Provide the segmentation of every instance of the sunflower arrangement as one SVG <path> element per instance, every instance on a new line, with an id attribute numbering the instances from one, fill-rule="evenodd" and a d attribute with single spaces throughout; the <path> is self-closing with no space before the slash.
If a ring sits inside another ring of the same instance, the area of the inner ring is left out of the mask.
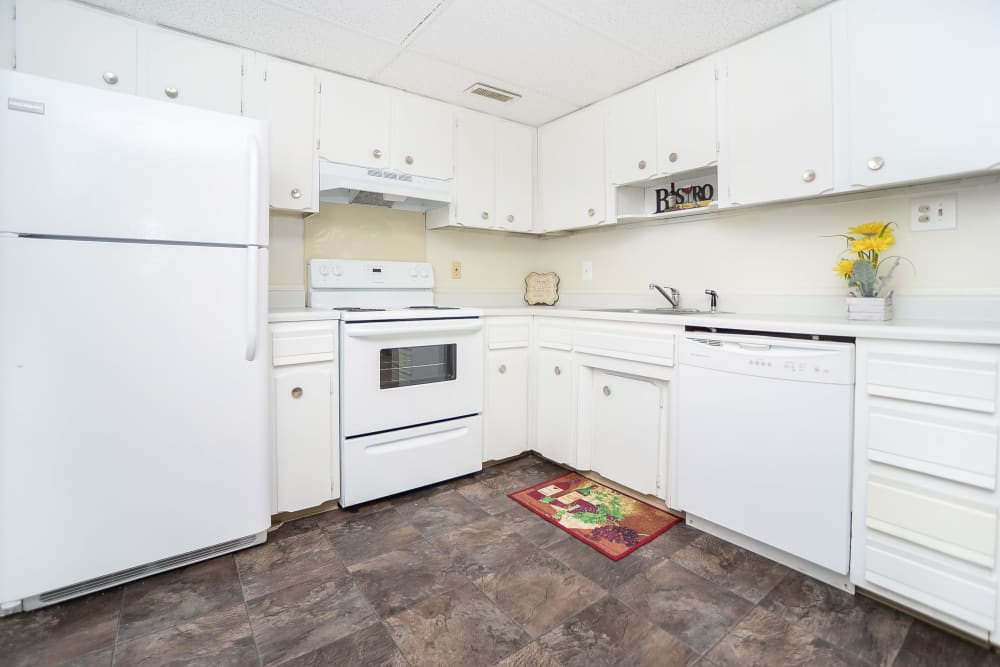
<path id="1" fill-rule="evenodd" d="M 902 258 L 897 256 L 886 257 L 882 254 L 896 243 L 893 233 L 894 222 L 873 221 L 849 228 L 847 235 L 837 235 L 847 241 L 847 247 L 842 254 L 848 253 L 852 256 L 840 260 L 833 268 L 836 273 L 847 281 L 851 295 L 861 297 L 885 297 L 891 295 L 891 279 Z"/>

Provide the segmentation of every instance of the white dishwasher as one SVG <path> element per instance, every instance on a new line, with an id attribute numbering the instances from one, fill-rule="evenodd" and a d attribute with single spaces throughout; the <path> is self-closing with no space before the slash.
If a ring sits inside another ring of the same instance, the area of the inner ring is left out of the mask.
<path id="1" fill-rule="evenodd" d="M 701 519 L 841 575 L 848 573 L 850 550 L 851 458 L 853 422 L 854 343 L 740 334 L 688 332 L 679 341 L 677 481 L 677 502 L 694 526 Z"/>

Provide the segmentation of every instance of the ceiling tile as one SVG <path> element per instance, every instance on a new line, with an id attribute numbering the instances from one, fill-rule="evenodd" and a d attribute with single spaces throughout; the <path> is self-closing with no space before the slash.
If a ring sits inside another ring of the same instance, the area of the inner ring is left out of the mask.
<path id="1" fill-rule="evenodd" d="M 504 0 L 500 2 L 483 2 L 479 0 L 451 0 L 415 37 L 407 49 L 447 62 L 485 73 L 578 104 L 587 104 L 659 73 L 662 69 L 655 61 L 562 17 L 530 0 Z"/>
<path id="2" fill-rule="evenodd" d="M 414 53 L 405 52 L 374 79 L 380 83 L 403 89 L 450 103 L 532 125 L 539 125 L 577 109 L 576 104 L 518 86 L 514 83 L 492 77 L 482 73 Z M 471 85 L 478 82 L 484 83 L 506 90 L 516 91 L 522 95 L 520 99 L 503 103 L 463 92 Z"/>
<path id="3" fill-rule="evenodd" d="M 441 0 L 265 0 L 273 4 L 321 20 L 338 24 L 349 29 L 358 31 L 397 44 L 402 44 L 405 38 L 438 7 L 442 4 Z"/>

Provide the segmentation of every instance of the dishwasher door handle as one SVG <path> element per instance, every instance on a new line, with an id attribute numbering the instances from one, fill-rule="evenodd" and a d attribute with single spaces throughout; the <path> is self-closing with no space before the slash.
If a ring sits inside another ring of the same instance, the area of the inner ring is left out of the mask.
<path id="1" fill-rule="evenodd" d="M 737 343 L 741 349 L 755 351 L 770 351 L 772 346 L 768 344 L 742 342 Z"/>

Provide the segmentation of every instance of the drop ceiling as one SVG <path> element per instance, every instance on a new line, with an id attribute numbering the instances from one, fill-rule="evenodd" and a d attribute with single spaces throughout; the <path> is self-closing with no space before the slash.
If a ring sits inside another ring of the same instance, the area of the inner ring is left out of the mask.
<path id="1" fill-rule="evenodd" d="M 817 8 L 830 0 L 240 0 L 86 0 L 92 4 L 147 22 L 160 24 L 326 69 L 377 82 L 537 126 Z M 464 92 L 476 82 L 521 94 L 521 98 L 505 104 Z"/>

